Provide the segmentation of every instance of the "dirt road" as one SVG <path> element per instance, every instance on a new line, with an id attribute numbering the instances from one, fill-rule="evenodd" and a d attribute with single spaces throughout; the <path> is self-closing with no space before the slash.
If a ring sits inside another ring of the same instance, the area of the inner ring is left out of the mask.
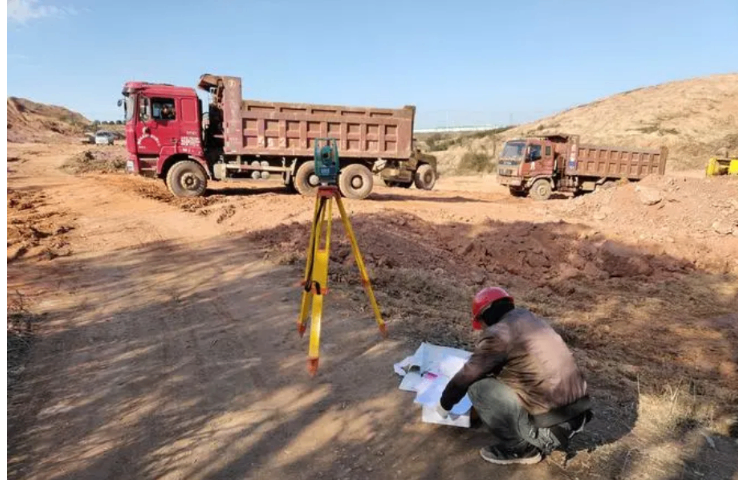
<path id="1" fill-rule="evenodd" d="M 35 340 L 20 380 L 9 398 L 9 478 L 39 479 L 158 478 L 436 478 L 475 479 L 486 475 L 513 478 L 732 478 L 738 470 L 736 442 L 719 428 L 725 411 L 714 407 L 735 392 L 736 340 L 738 289 L 731 263 L 720 273 L 696 268 L 685 252 L 628 253 L 651 269 L 649 281 L 640 262 L 612 277 L 606 260 L 589 277 L 570 272 L 564 281 L 558 264 L 535 266 L 545 256 L 551 264 L 551 234 L 565 264 L 570 245 L 609 249 L 586 240 L 604 234 L 612 242 L 627 233 L 618 226 L 559 225 L 560 204 L 542 205 L 479 186 L 474 193 L 454 191 L 425 192 L 379 189 L 371 200 L 349 204 L 392 333 L 390 340 L 380 340 L 342 242 L 337 240 L 333 292 L 326 307 L 320 375 L 311 380 L 305 373 L 306 342 L 295 333 L 300 270 L 312 200 L 268 190 L 221 190 L 201 201 L 171 202 L 156 183 L 122 176 L 71 176 L 58 168 L 78 147 L 15 144 L 8 182 L 17 205 L 31 205 L 8 215 L 26 215 L 17 225 L 44 220 L 44 233 L 14 252 L 8 266 L 8 297 L 21 295 L 37 317 Z M 417 347 L 419 340 L 468 344 L 468 295 L 479 283 L 504 280 L 518 287 L 523 301 L 544 314 L 556 316 L 588 374 L 597 402 L 597 421 L 577 446 L 578 453 L 568 464 L 560 452 L 534 467 L 496 468 L 482 462 L 476 451 L 489 440 L 484 431 L 422 425 L 411 396 L 398 391 L 392 364 Z M 542 251 L 516 267 L 505 262 L 521 254 L 523 246 L 499 252 L 500 259 L 469 246 L 469 239 L 487 238 L 485 245 L 515 245 L 515 237 L 540 240 Z M 649 337 L 660 331 L 661 341 L 628 350 L 625 346 L 639 333 Z M 659 362 L 673 380 L 671 393 L 657 390 Z M 566 305 L 585 308 L 587 320 L 565 314 Z M 698 376 L 714 387 L 710 392 L 689 389 Z M 701 412 L 690 396 L 704 395 L 712 410 Z M 680 325 L 652 323 L 678 311 Z M 618 331 L 617 316 L 629 315 L 634 325 Z M 641 304 L 625 299 L 628 291 L 639 291 Z M 662 348 L 673 365 L 667 367 L 662 356 L 648 354 Z M 696 297 L 707 290 L 717 293 L 708 301 Z M 567 282 L 578 289 L 578 296 L 564 290 Z M 463 181 L 450 181 L 447 188 L 459 188 Z M 594 335 L 593 323 L 607 333 Z"/>

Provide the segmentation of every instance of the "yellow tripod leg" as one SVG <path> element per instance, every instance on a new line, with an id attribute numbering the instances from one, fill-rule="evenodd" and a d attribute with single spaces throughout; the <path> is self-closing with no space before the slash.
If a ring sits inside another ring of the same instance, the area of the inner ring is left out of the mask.
<path id="1" fill-rule="evenodd" d="M 382 318 L 364 263 L 350 222 L 341 199 L 340 194 L 336 193 L 335 199 L 339 209 L 344 228 L 349 238 L 354 257 L 361 276 L 361 280 L 372 307 L 378 327 L 382 335 L 386 337 L 387 335 L 386 325 Z"/>
<path id="2" fill-rule="evenodd" d="M 310 329 L 310 333 L 308 359 L 308 370 L 310 374 L 314 376 L 318 370 L 320 347 L 320 337 L 323 302 L 324 296 L 327 292 L 328 267 L 329 257 L 332 211 L 330 199 L 325 199 L 328 203 L 327 208 L 323 209 L 320 221 L 316 231 L 317 237 L 315 256 L 312 275 L 313 285 L 312 298 L 313 296 Z M 320 237 L 323 232 L 325 228 L 325 244 L 320 248 Z"/>
<path id="3" fill-rule="evenodd" d="M 314 247 L 314 240 L 317 234 L 316 229 L 321 221 L 317 217 L 321 201 L 325 201 L 321 197 L 316 196 L 313 219 L 311 227 L 310 236 L 306 256 L 306 265 L 303 280 L 303 286 L 310 280 L 308 277 L 309 271 L 309 267 L 314 256 L 319 242 L 316 242 Z M 303 290 L 301 298 L 301 303 L 300 312 L 298 320 L 298 331 L 301 337 L 305 333 L 308 314 L 308 305 L 310 304 L 311 296 L 310 292 Z"/>

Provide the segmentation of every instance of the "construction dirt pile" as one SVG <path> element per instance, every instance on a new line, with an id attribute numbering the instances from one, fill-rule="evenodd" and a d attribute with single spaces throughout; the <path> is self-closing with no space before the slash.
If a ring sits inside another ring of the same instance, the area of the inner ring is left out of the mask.
<path id="1" fill-rule="evenodd" d="M 67 233 L 73 229 L 73 223 L 67 215 L 62 212 L 51 209 L 46 194 L 42 193 L 8 189 L 7 196 L 8 227 L 7 250 L 7 261 L 11 262 L 23 258 L 32 258 L 38 260 L 52 260 L 58 257 L 71 255 L 71 251 L 67 238 Z"/>
<path id="2" fill-rule="evenodd" d="M 80 114 L 63 107 L 38 103 L 25 99 L 10 96 L 7 100 L 7 126 L 8 142 L 26 143 L 33 142 L 66 142 L 73 141 L 84 133 L 85 129 L 91 125 L 90 121 Z"/>
<path id="3" fill-rule="evenodd" d="M 447 151 L 433 152 L 447 171 L 459 163 L 465 152 L 482 152 L 495 157 L 504 141 L 511 138 L 558 133 L 579 134 L 583 143 L 631 147 L 654 148 L 667 147 L 669 151 L 668 170 L 703 168 L 709 157 L 738 151 L 738 74 L 726 74 L 666 83 L 628 91 L 572 108 L 552 116 L 508 130 L 498 135 L 484 137 L 478 132 L 457 140 Z"/>
<path id="4" fill-rule="evenodd" d="M 738 272 L 738 262 L 731 250 L 738 247 L 738 179 L 726 177 L 706 178 L 650 177 L 638 183 L 631 183 L 597 191 L 565 202 L 552 202 L 545 207 L 551 212 L 569 218 L 573 217 L 606 225 L 626 237 L 666 245 L 671 249 L 681 249 L 680 255 L 693 261 L 699 267 Z M 709 242 L 710 251 L 694 249 L 693 240 Z"/>
<path id="5" fill-rule="evenodd" d="M 467 224 L 432 224 L 414 215 L 397 213 L 389 216 L 358 215 L 352 223 L 362 246 L 365 260 L 373 279 L 392 300 L 399 300 L 402 306 L 412 306 L 413 311 L 423 310 L 430 297 L 444 305 L 435 305 L 426 312 L 431 318 L 449 310 L 448 298 L 463 298 L 464 307 L 472 291 L 478 285 L 500 283 L 523 290 L 547 287 L 565 295 L 573 293 L 572 281 L 624 281 L 631 278 L 661 280 L 694 269 L 688 261 L 638 250 L 611 240 L 588 228 L 560 221 L 548 223 L 517 222 L 509 223 L 489 221 L 483 225 L 471 226 Z M 295 224 L 250 234 L 250 238 L 267 246 L 270 257 L 281 263 L 300 263 L 305 261 L 307 224 Z M 359 284 L 350 247 L 339 224 L 332 238 L 331 261 L 339 267 L 333 270 L 334 280 Z M 464 336 L 458 336 L 452 340 L 460 341 Z M 447 295 L 455 291 L 459 295 Z"/>
<path id="6" fill-rule="evenodd" d="M 121 149 L 112 147 L 99 147 L 84 151 L 71 157 L 62 165 L 62 169 L 70 173 L 76 174 L 93 173 L 120 173 L 124 171 L 126 163 L 125 151 Z"/>

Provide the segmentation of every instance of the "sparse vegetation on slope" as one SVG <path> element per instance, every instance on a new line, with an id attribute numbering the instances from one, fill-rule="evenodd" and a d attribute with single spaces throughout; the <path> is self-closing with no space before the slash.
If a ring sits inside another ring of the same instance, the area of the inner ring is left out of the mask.
<path id="1" fill-rule="evenodd" d="M 725 74 L 672 82 L 632 90 L 571 108 L 555 115 L 510 129 L 496 135 L 488 135 L 478 132 L 454 138 L 445 151 L 438 154 L 440 166 L 447 171 L 453 171 L 460 163 L 465 153 L 485 147 L 496 156 L 501 143 L 510 138 L 557 133 L 579 134 L 585 143 L 653 148 L 664 146 L 669 149 L 668 170 L 701 168 L 710 156 L 738 151 L 738 74 Z"/>

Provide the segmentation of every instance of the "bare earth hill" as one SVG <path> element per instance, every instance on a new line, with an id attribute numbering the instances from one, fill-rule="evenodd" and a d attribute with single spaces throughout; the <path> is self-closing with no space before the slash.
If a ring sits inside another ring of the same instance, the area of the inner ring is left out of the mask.
<path id="1" fill-rule="evenodd" d="M 669 170 L 702 168 L 709 157 L 726 151 L 738 152 L 738 74 L 732 73 L 672 82 L 628 91 L 572 108 L 534 122 L 515 127 L 497 136 L 468 135 L 466 142 L 463 138 L 445 152 L 439 152 L 444 166 L 448 169 L 456 166 L 466 151 L 486 151 L 492 158 L 498 153 L 501 142 L 509 138 L 554 133 L 580 134 L 583 142 L 610 145 L 641 147 L 645 148 L 665 146 L 669 148 Z"/>
<path id="2" fill-rule="evenodd" d="M 8 141 L 17 143 L 30 142 L 63 140 L 70 135 L 82 134 L 91 122 L 81 114 L 60 106 L 42 104 L 21 98 L 9 97 L 7 101 L 7 125 Z"/>

